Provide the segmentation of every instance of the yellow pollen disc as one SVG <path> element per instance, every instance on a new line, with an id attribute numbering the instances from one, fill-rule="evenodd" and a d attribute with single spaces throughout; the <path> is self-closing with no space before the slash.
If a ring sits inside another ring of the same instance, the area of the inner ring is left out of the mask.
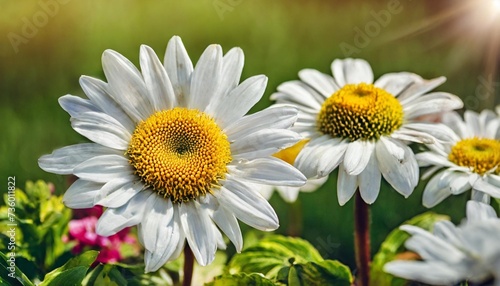
<path id="1" fill-rule="evenodd" d="M 135 168 L 137 174 L 145 184 L 152 187 L 158 194 L 170 199 L 173 203 L 189 201 L 210 192 L 213 187 L 219 187 L 219 180 L 224 179 L 227 172 L 227 165 L 231 160 L 230 144 L 226 136 L 213 119 L 206 114 L 196 109 L 174 108 L 174 109 L 156 112 L 147 119 L 139 123 L 134 132 L 127 152 L 130 164 Z"/>
<path id="2" fill-rule="evenodd" d="M 284 149 L 274 154 L 273 155 L 273 156 L 282 160 L 290 164 L 291 165 L 293 165 L 296 158 L 307 142 L 309 142 L 309 139 L 305 139 L 298 142 L 294 145 L 290 147 Z"/>
<path id="3" fill-rule="evenodd" d="M 449 160 L 459 166 L 468 167 L 474 172 L 482 175 L 491 170 L 497 168 L 494 173 L 499 174 L 500 172 L 499 168 L 500 162 L 500 140 L 477 138 L 470 138 L 468 139 L 464 139 L 455 144 L 452 148 L 448 156 Z"/>
<path id="4" fill-rule="evenodd" d="M 403 125 L 403 110 L 402 106 L 396 98 L 385 90 L 378 88 L 371 84 L 360 83 L 362 84 L 347 84 L 324 101 L 318 116 L 318 125 L 321 132 L 335 137 L 348 138 L 352 141 L 360 139 L 377 139 L 381 136 L 390 134 Z"/>

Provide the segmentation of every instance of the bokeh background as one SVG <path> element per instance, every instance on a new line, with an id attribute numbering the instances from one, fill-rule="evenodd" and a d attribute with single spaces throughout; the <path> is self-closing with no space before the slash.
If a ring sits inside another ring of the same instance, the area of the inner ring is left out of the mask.
<path id="1" fill-rule="evenodd" d="M 330 64 L 335 58 L 360 57 L 370 61 L 376 77 L 388 72 L 409 71 L 427 78 L 446 76 L 448 81 L 436 89 L 456 94 L 464 100 L 466 108 L 479 111 L 499 104 L 500 79 L 498 74 L 500 30 L 500 3 L 496 0 L 437 0 L 418 1 L 406 0 L 351 1 L 301 0 L 202 0 L 198 1 L 150 0 L 143 1 L 121 0 L 98 1 L 58 0 L 15 1 L 0 0 L 0 173 L 3 177 L 16 176 L 18 186 L 22 188 L 26 180 L 43 179 L 55 183 L 57 193 L 65 192 L 68 178 L 43 172 L 37 165 L 37 158 L 59 147 L 87 141 L 71 129 L 68 115 L 58 106 L 57 98 L 65 94 L 84 95 L 77 82 L 81 74 L 104 79 L 100 59 L 104 49 L 115 49 L 138 65 L 139 48 L 142 43 L 151 46 L 162 60 L 169 37 L 180 35 L 194 63 L 208 44 L 220 43 L 225 52 L 237 45 L 244 50 L 246 59 L 242 79 L 257 74 L 265 74 L 270 78 L 264 98 L 250 112 L 258 111 L 271 104 L 269 97 L 281 82 L 297 79 L 299 69 L 313 68 L 330 74 Z M 336 196 L 336 172 L 318 192 L 300 195 L 298 204 L 289 207 L 277 194 L 270 200 L 280 218 L 281 225 L 277 233 L 295 232 L 308 240 L 327 258 L 340 260 L 353 268 L 353 202 L 340 208 Z M 373 253 L 389 232 L 404 221 L 427 210 L 421 206 L 423 184 L 406 200 L 385 184 L 372 208 Z M 463 217 L 466 195 L 449 199 L 431 211 L 449 214 L 456 223 Z"/>

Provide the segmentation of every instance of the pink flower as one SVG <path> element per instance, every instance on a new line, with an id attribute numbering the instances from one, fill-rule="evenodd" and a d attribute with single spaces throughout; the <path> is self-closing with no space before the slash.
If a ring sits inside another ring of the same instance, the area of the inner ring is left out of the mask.
<path id="1" fill-rule="evenodd" d="M 95 249 L 101 251 L 95 261 L 105 263 L 115 263 L 122 259 L 122 255 L 119 251 L 123 243 L 130 244 L 134 244 L 137 242 L 134 236 L 129 233 L 130 229 L 126 228 L 112 236 L 106 237 L 101 236 L 96 233 L 95 228 L 99 217 L 103 212 L 102 207 L 98 206 L 89 209 L 79 210 L 75 212 L 73 216 L 79 219 L 74 219 L 69 222 L 69 241 L 76 241 L 77 243 L 72 250 L 75 255 L 87 249 Z"/>

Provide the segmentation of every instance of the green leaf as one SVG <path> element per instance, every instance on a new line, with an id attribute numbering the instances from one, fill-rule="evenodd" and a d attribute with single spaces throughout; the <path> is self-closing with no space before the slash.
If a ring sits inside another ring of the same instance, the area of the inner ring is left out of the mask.
<path id="1" fill-rule="evenodd" d="M 2 252 L 0 252 L 0 258 L 1 256 L 0 263 L 0 285 L 16 285 L 31 286 L 35 286 L 17 266 L 15 262 L 10 261 L 11 257 L 12 256 L 8 256 Z"/>
<path id="2" fill-rule="evenodd" d="M 299 238 L 286 237 L 278 235 L 272 235 L 265 238 L 256 244 L 235 255 L 228 264 L 229 273 L 233 274 L 243 272 L 249 273 L 256 272 L 265 274 L 268 278 L 274 278 L 282 267 L 289 266 L 295 263 L 320 262 L 324 260 L 317 250 L 308 242 Z"/>
<path id="3" fill-rule="evenodd" d="M 290 267 L 285 267 L 280 270 L 277 280 L 287 285 L 296 285 L 300 286 L 313 285 L 319 285 L 351 286 L 353 278 L 349 268 L 345 265 L 337 261 L 330 260 L 326 260 L 318 263 L 310 262 L 303 264 L 296 264 Z M 288 273 L 284 272 L 288 269 Z"/>
<path id="4" fill-rule="evenodd" d="M 88 251 L 74 258 L 70 259 L 67 263 L 60 267 L 52 271 L 45 276 L 44 281 L 39 285 L 42 286 L 72 285 L 80 285 L 92 263 L 94 262 L 98 254 L 98 251 Z"/>
<path id="5" fill-rule="evenodd" d="M 127 281 L 116 267 L 116 266 L 109 264 L 104 265 L 100 265 L 85 278 L 83 285 L 105 285 L 114 286 L 127 285 Z"/>
<path id="6" fill-rule="evenodd" d="M 246 285 L 253 286 L 251 285 L 260 286 L 273 286 L 280 285 L 275 283 L 271 280 L 257 273 L 245 274 L 247 273 L 241 273 L 232 275 L 229 274 L 223 275 L 215 278 L 214 281 L 204 284 L 207 286 L 233 286 Z"/>
<path id="7" fill-rule="evenodd" d="M 406 281 L 395 277 L 383 271 L 383 266 L 388 262 L 398 258 L 398 256 L 402 258 L 406 255 L 411 257 L 413 253 L 403 253 L 405 241 L 409 238 L 409 234 L 397 228 L 390 233 L 380 247 L 371 264 L 371 285 L 394 285 L 392 286 L 406 285 Z M 430 231 L 437 221 L 451 219 L 447 216 L 438 214 L 431 212 L 427 212 L 417 216 L 403 223 L 403 224 L 414 225 Z"/>

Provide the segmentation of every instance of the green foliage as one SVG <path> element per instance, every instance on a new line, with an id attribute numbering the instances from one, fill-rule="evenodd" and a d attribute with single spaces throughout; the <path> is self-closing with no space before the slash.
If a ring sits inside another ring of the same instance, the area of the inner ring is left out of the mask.
<path id="1" fill-rule="evenodd" d="M 409 234 L 404 231 L 397 228 L 390 233 L 382 244 L 378 252 L 375 256 L 371 264 L 371 285 L 385 285 L 400 286 L 407 285 L 408 282 L 402 279 L 393 276 L 383 271 L 383 268 L 386 263 L 395 259 L 414 258 L 416 257 L 411 253 L 404 253 L 404 243 L 409 238 Z M 417 226 L 427 230 L 430 230 L 437 221 L 444 220 L 449 220 L 449 216 L 434 213 L 432 212 L 428 212 L 417 216 L 403 223 L 404 224 Z"/>
<path id="2" fill-rule="evenodd" d="M 86 275 L 88 270 L 91 265 L 95 260 L 98 254 L 98 251 L 88 251 L 80 255 L 71 259 L 66 263 L 62 266 L 52 271 L 46 275 L 43 281 L 40 285 L 41 286 L 76 285 L 74 286 L 81 285 L 82 281 Z M 109 285 L 107 284 L 99 284 L 102 285 Z"/>
<path id="3" fill-rule="evenodd" d="M 59 260 L 68 253 L 72 244 L 64 243 L 61 238 L 68 232 L 68 223 L 71 218 L 71 210 L 65 207 L 60 196 L 52 196 L 53 186 L 42 181 L 33 182 L 27 181 L 24 191 L 20 189 L 15 189 L 15 202 L 13 203 L 8 201 L 8 194 L 4 194 L 4 199 L 5 205 L 0 207 L 1 219 L 2 223 L 0 227 L 1 232 L 0 237 L 0 247 L 11 250 L 16 256 L 16 265 L 21 268 L 30 279 L 40 279 L 49 271 L 62 264 Z M 9 229 L 15 229 L 15 244 L 12 246 L 12 241 L 10 236 L 6 234 Z M 15 214 L 9 216 L 8 213 Z"/>
<path id="4" fill-rule="evenodd" d="M 286 237 L 278 235 L 271 235 L 233 257 L 228 265 L 228 271 L 230 274 L 251 273 L 263 273 L 266 277 L 288 285 L 348 285 L 352 284 L 353 278 L 348 267 L 337 261 L 328 260 L 324 260 L 316 249 L 308 242 L 299 238 Z"/>
<path id="5" fill-rule="evenodd" d="M 275 283 L 261 274 L 255 273 L 248 274 L 244 273 L 234 274 L 235 275 L 228 274 L 217 277 L 214 281 L 204 285 L 209 286 L 237 286 L 241 285 L 260 286 L 271 286 L 280 285 Z"/>
<path id="6" fill-rule="evenodd" d="M 277 280 L 287 285 L 320 286 L 325 285 L 346 286 L 350 286 L 353 281 L 353 278 L 349 268 L 338 261 L 326 260 L 317 263 L 313 262 L 309 262 L 304 264 L 295 264 L 289 267 L 285 267 L 280 270 Z"/>
<path id="7" fill-rule="evenodd" d="M 0 252 L 0 258 L 1 256 L 0 265 L 0 285 L 10 286 L 19 285 L 30 286 L 34 285 L 18 267 L 15 263 L 15 259 L 11 261 L 11 256 L 7 256 L 2 252 Z"/>

